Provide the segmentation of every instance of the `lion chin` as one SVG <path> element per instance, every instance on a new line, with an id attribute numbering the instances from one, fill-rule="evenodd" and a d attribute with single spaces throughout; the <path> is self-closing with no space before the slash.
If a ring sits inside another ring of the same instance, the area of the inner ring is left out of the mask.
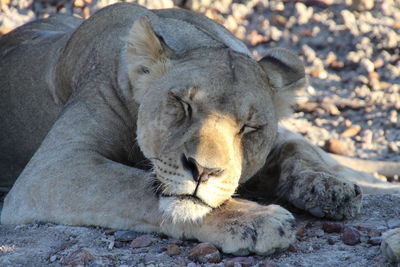
<path id="1" fill-rule="evenodd" d="M 178 195 L 176 196 L 160 196 L 159 206 L 159 210 L 162 211 L 165 217 L 170 220 L 174 223 L 189 222 L 196 223 L 201 222 L 205 215 L 209 213 L 212 209 L 212 207 L 208 206 L 205 202 L 193 196 L 182 196 Z"/>

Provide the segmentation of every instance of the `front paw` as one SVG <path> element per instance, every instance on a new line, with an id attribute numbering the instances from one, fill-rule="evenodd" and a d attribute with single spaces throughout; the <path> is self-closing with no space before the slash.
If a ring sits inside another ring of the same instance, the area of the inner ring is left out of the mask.
<path id="1" fill-rule="evenodd" d="M 295 221 L 293 216 L 286 210 L 279 206 L 275 205 L 263 206 L 253 202 L 235 199 L 230 201 L 207 215 L 200 227 L 196 230 L 195 237 L 201 241 L 206 242 L 210 242 L 221 248 L 223 252 L 238 255 L 246 255 L 250 253 L 254 253 L 262 255 L 267 255 L 287 249 L 294 240 L 295 236 Z"/>
<path id="2" fill-rule="evenodd" d="M 317 217 L 325 217 L 330 219 L 339 220 L 352 218 L 360 212 L 362 197 L 360 186 L 337 178 L 332 174 L 325 172 L 320 172 L 309 170 L 298 173 L 287 178 L 286 183 L 279 185 L 279 194 L 285 196 L 286 199 L 298 208 L 305 210 Z"/>

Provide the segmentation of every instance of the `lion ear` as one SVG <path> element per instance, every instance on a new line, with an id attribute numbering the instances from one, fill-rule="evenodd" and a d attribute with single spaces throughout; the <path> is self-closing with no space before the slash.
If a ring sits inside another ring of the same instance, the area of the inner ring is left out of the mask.
<path id="1" fill-rule="evenodd" d="M 129 78 L 133 84 L 139 84 L 151 79 L 158 75 L 164 74 L 170 65 L 170 58 L 174 55 L 174 51 L 167 46 L 163 39 L 154 32 L 148 17 L 144 16 L 134 22 L 129 32 L 128 39 L 127 54 L 128 62 Z"/>
<path id="2" fill-rule="evenodd" d="M 289 50 L 282 48 L 277 48 L 273 49 L 270 49 L 267 53 L 259 62 L 267 75 L 268 81 L 274 92 L 274 103 L 276 108 L 278 119 L 281 119 L 287 116 L 291 113 L 291 106 L 295 100 L 295 90 L 307 86 L 307 80 L 303 63 L 299 57 Z"/>

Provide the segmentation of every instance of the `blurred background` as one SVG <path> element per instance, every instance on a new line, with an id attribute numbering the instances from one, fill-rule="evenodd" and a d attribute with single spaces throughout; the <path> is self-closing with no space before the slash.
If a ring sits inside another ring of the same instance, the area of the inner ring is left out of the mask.
<path id="1" fill-rule="evenodd" d="M 261 58 L 270 47 L 287 47 L 301 56 L 305 63 L 307 73 L 310 78 L 310 86 L 298 92 L 293 117 L 282 122 L 289 128 L 305 136 L 315 144 L 333 153 L 368 159 L 381 160 L 400 161 L 400 0 L 309 0 L 303 1 L 253 0 L 249 1 L 239 0 L 153 0 L 131 1 L 153 9 L 177 7 L 189 9 L 201 13 L 222 24 L 236 36 L 245 42 L 257 58 Z M 119 1 L 115 0 L 0 0 L 0 35 L 36 18 L 46 17 L 57 12 L 87 18 L 99 9 L 103 7 Z M 378 175 L 380 179 L 399 183 L 399 177 L 386 178 Z"/>

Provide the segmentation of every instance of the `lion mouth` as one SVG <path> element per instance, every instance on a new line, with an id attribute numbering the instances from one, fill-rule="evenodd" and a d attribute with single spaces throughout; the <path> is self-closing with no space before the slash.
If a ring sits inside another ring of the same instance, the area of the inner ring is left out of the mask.
<path id="1" fill-rule="evenodd" d="M 210 208 L 214 208 L 208 204 L 203 200 L 193 194 L 168 194 L 164 193 L 165 184 L 160 181 L 161 180 L 155 179 L 157 180 L 154 180 L 152 185 L 153 191 L 158 197 L 173 198 L 177 199 L 178 200 L 188 200 L 192 202 L 193 204 L 202 205 Z"/>
<path id="2" fill-rule="evenodd" d="M 162 197 L 171 197 L 180 200 L 188 200 L 194 203 L 194 204 L 201 205 L 211 208 L 214 208 L 212 207 L 201 199 L 194 195 L 184 194 L 178 194 L 174 195 L 168 194 L 161 194 Z"/>

